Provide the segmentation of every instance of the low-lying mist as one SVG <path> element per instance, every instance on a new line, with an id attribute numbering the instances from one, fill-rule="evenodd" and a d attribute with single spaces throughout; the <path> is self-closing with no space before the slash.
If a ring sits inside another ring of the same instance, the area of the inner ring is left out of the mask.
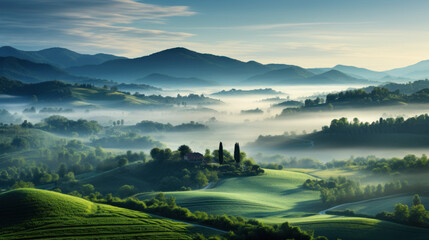
<path id="1" fill-rule="evenodd" d="M 67 106 L 55 105 L 55 107 L 66 109 L 72 108 L 72 111 L 40 113 L 43 104 L 38 104 L 34 113 L 23 111 L 33 105 L 23 103 L 5 102 L 0 108 L 5 109 L 21 120 L 26 120 L 36 123 L 52 115 L 59 115 L 76 120 L 82 118 L 88 120 L 94 120 L 105 126 L 112 126 L 113 121 L 124 120 L 124 125 L 134 125 L 140 121 L 145 120 L 176 125 L 193 121 L 206 125 L 210 128 L 204 131 L 158 132 L 142 133 L 166 144 L 167 147 L 174 149 L 183 144 L 187 144 L 195 151 L 204 152 L 205 149 L 216 149 L 221 140 L 226 150 L 232 150 L 235 142 L 240 142 L 243 150 L 252 156 L 259 152 L 271 154 L 273 150 L 266 150 L 247 148 L 246 144 L 254 141 L 261 135 L 281 135 L 285 133 L 297 135 L 320 130 L 322 126 L 329 125 L 332 119 L 344 117 L 351 119 L 357 117 L 360 121 L 367 122 L 375 121 L 381 118 L 402 116 L 405 118 L 426 113 L 429 108 L 429 105 L 409 105 L 385 107 L 358 108 L 347 110 L 299 113 L 281 118 L 275 117 L 284 109 L 271 107 L 277 101 L 263 101 L 269 98 L 276 98 L 303 101 L 306 97 L 323 95 L 351 88 L 350 86 L 299 86 L 273 87 L 273 90 L 280 91 L 285 94 L 270 95 L 210 96 L 215 92 L 232 89 L 216 87 L 181 90 L 168 89 L 164 90 L 163 95 L 175 96 L 179 94 L 185 95 L 191 93 L 200 94 L 221 100 L 224 104 L 210 105 L 173 105 L 168 107 L 147 109 L 143 108 L 87 108 L 80 106 Z M 385 157 L 402 156 L 408 153 L 420 154 L 424 153 L 425 149 L 338 149 L 315 151 L 310 149 L 298 151 L 283 150 L 278 152 L 287 156 L 306 157 L 311 157 L 326 161 L 327 160 L 346 158 L 352 155 L 357 156 L 375 155 L 379 157 Z M 259 113 L 243 113 L 242 110 L 253 110 L 260 109 Z M 259 87 L 236 87 L 236 89 L 256 89 Z M 363 86 L 352 86 L 355 88 Z"/>

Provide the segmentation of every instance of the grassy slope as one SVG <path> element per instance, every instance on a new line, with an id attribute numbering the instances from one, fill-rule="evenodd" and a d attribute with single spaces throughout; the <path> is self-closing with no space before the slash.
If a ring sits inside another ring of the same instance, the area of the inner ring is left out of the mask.
<path id="1" fill-rule="evenodd" d="M 115 193 L 122 186 L 126 184 L 135 186 L 136 190 L 140 192 L 151 191 L 152 187 L 149 182 L 145 181 L 145 177 L 139 175 L 141 168 L 142 163 L 132 163 L 128 165 L 120 168 L 117 168 L 99 173 L 86 174 L 83 178 L 78 178 L 82 184 L 90 184 L 94 185 L 96 189 L 102 193 Z"/>
<path id="2" fill-rule="evenodd" d="M 325 209 L 319 198 L 319 192 L 304 190 L 301 186 L 305 180 L 313 177 L 305 173 L 290 171 L 267 170 L 265 175 L 254 177 L 246 177 L 226 179 L 217 184 L 214 188 L 205 190 L 182 192 L 169 192 L 165 194 L 175 196 L 178 205 L 186 207 L 193 211 L 200 210 L 215 214 L 240 215 L 249 218 L 255 218 L 266 223 L 281 223 L 287 221 L 308 230 L 314 230 L 316 235 L 323 235 L 333 239 L 339 238 L 346 239 L 401 239 L 409 236 L 413 239 L 427 239 L 429 230 L 407 226 L 379 220 L 364 218 L 356 218 L 326 215 L 316 215 L 317 211 Z M 138 198 L 143 199 L 154 196 L 153 194 L 139 194 Z"/>
<path id="3" fill-rule="evenodd" d="M 410 208 L 412 205 L 412 201 L 413 195 L 406 194 L 408 195 L 397 195 L 378 199 L 366 202 L 358 202 L 353 204 L 349 204 L 341 207 L 336 208 L 333 210 L 344 210 L 349 209 L 355 211 L 356 213 L 369 215 L 374 216 L 378 213 L 383 211 L 387 211 L 392 212 L 394 209 L 394 205 L 398 203 L 407 204 Z M 422 204 L 429 207 L 429 196 L 427 195 L 421 196 Z"/>
<path id="4" fill-rule="evenodd" d="M 376 240 L 407 239 L 411 239 L 415 240 L 420 239 L 428 239 L 429 233 L 429 229 L 420 228 L 373 219 L 365 218 L 345 217 L 326 215 L 319 215 L 311 217 L 293 220 L 293 224 L 297 225 L 304 229 L 310 230 L 314 230 L 315 235 L 326 236 L 330 239 L 335 239 L 339 238 L 343 239 L 352 240 L 371 239 Z"/>
<path id="5" fill-rule="evenodd" d="M 314 214 L 323 208 L 318 192 L 306 190 L 301 187 L 302 183 L 307 179 L 312 177 L 305 174 L 287 171 L 266 170 L 266 174 L 254 177 L 244 177 L 232 178 L 221 181 L 214 188 L 200 191 L 174 192 L 167 193 L 167 195 L 173 195 L 176 199 L 178 205 L 188 208 L 192 211 L 201 210 L 214 214 L 240 215 L 249 218 L 256 218 L 265 222 L 283 222 L 285 218 L 300 217 Z M 137 196 L 141 199 L 152 197 L 154 194 L 143 194 Z"/>
<path id="6" fill-rule="evenodd" d="M 134 96 L 125 94 L 120 92 L 111 92 L 111 91 L 99 88 L 90 89 L 86 88 L 72 87 L 72 93 L 73 97 L 74 97 L 82 102 L 89 102 L 106 101 L 119 104 L 132 105 L 157 104 L 155 101 L 151 101 L 140 99 Z"/>
<path id="7" fill-rule="evenodd" d="M 211 234 L 209 230 L 196 227 L 180 222 L 156 218 L 152 216 L 141 212 L 100 204 L 96 204 L 83 199 L 58 193 L 48 191 L 32 189 L 19 189 L 0 194 L 0 239 L 20 239 L 24 238 L 33 239 L 44 239 L 57 238 L 64 239 L 68 238 L 77 239 L 109 238 L 122 239 L 190 239 L 189 234 L 195 232 L 203 232 Z"/>
<path id="8" fill-rule="evenodd" d="M 385 175 L 372 174 L 368 171 L 355 169 L 346 168 L 324 169 L 326 170 L 316 169 L 302 169 L 296 168 L 298 169 L 289 169 L 292 171 L 306 173 L 310 175 L 318 178 L 327 179 L 333 176 L 342 176 L 358 181 L 363 185 L 371 184 L 372 185 L 376 185 L 380 183 L 392 182 L 393 181 L 399 181 L 398 177 L 394 177 Z M 409 180 L 411 176 L 407 175 L 405 179 Z"/>

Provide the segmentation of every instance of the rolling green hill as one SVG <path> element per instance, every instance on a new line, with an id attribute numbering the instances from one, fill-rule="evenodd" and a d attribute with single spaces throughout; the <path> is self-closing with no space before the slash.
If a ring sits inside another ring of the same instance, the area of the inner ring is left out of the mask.
<path id="1" fill-rule="evenodd" d="M 329 215 L 317 215 L 319 211 L 324 209 L 318 191 L 309 191 L 302 188 L 302 183 L 307 179 L 315 178 L 305 173 L 265 169 L 266 173 L 261 176 L 233 178 L 222 180 L 211 189 L 182 192 L 167 192 L 166 196 L 174 196 L 178 205 L 188 208 L 192 211 L 199 210 L 214 214 L 240 215 L 249 218 L 255 218 L 265 223 L 281 223 L 287 221 L 306 230 L 313 230 L 316 236 L 326 236 L 330 239 L 387 239 L 402 239 L 408 237 L 415 239 L 426 239 L 429 229 L 418 228 L 375 219 L 337 216 Z M 153 193 L 137 194 L 139 199 L 145 199 L 153 197 Z"/>
<path id="2" fill-rule="evenodd" d="M 111 107 L 120 106 L 134 106 L 152 104 L 157 104 L 157 101 L 147 98 L 145 99 L 121 92 L 108 89 L 85 85 L 73 85 L 58 81 L 51 81 L 29 84 L 23 83 L 19 81 L 13 80 L 0 76 L 0 94 L 4 94 L 28 98 L 29 101 L 34 101 L 35 97 L 38 101 L 49 102 L 67 102 L 75 104 L 83 104 L 106 105 Z"/>
<path id="3" fill-rule="evenodd" d="M 353 211 L 358 214 L 364 214 L 374 216 L 378 213 L 385 211 L 393 212 L 394 208 L 394 205 L 400 203 L 408 205 L 411 209 L 413 195 L 407 194 L 403 194 L 399 195 L 396 195 L 379 198 L 373 200 L 361 201 L 355 203 L 345 204 L 333 210 L 344 210 L 348 209 Z M 421 197 L 422 205 L 429 206 L 429 196 L 425 195 Z"/>
<path id="4" fill-rule="evenodd" d="M 363 239 L 370 240 L 370 239 L 377 240 L 407 239 L 420 240 L 427 239 L 429 234 L 429 229 L 422 228 L 399 224 L 391 222 L 368 218 L 352 217 L 343 217 L 328 215 L 318 215 L 306 218 L 295 219 L 291 222 L 305 230 L 314 230 L 315 236 L 320 235 L 328 237 L 328 239 L 336 239 L 359 240 Z"/>
<path id="5" fill-rule="evenodd" d="M 192 211 L 200 210 L 213 214 L 219 214 L 238 215 L 250 218 L 255 218 L 264 222 L 275 223 L 284 222 L 286 218 L 301 217 L 314 214 L 323 208 L 318 191 L 309 191 L 302 188 L 302 185 L 305 180 L 312 177 L 306 174 L 287 171 L 265 170 L 267 173 L 260 176 L 231 178 L 219 181 L 215 187 L 210 189 L 197 191 L 169 192 L 165 194 L 174 196 L 178 205 L 184 207 L 188 208 Z M 141 199 L 151 198 L 155 194 L 143 194 L 137 196 Z"/>
<path id="6" fill-rule="evenodd" d="M 102 204 L 96 204 L 83 199 L 59 193 L 41 190 L 31 189 L 19 189 L 0 194 L 0 239 L 75 239 L 113 239 L 190 239 L 190 235 L 197 232 L 213 234 L 214 230 L 199 227 L 180 222 L 157 218 L 144 213 Z"/>

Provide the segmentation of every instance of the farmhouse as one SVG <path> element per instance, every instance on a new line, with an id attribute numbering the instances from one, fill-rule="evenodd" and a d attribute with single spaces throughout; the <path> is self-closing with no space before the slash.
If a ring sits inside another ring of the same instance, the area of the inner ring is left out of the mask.
<path id="1" fill-rule="evenodd" d="M 204 159 L 204 157 L 201 153 L 195 152 L 193 153 L 188 153 L 184 156 L 184 160 L 189 161 L 187 162 L 198 163 L 202 163 Z"/>

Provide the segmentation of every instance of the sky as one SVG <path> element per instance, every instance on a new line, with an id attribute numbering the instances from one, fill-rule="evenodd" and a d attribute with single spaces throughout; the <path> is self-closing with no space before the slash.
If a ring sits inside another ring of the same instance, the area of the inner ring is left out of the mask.
<path id="1" fill-rule="evenodd" d="M 338 64 L 350 65 L 377 70 L 384 70 L 409 65 L 429 58 L 429 22 L 426 15 L 429 10 L 429 0 L 361 0 L 357 1 L 341 0 L 266 0 L 262 1 L 250 0 L 165 0 L 161 1 L 149 0 L 0 0 L 0 45 L 8 45 L 24 50 L 38 50 L 51 47 L 64 47 L 82 53 L 109 53 L 129 57 L 139 57 L 173 47 L 185 47 L 195 51 L 227 56 L 244 61 L 254 60 L 263 63 L 278 63 L 298 65 L 304 67 L 332 67 Z"/>

